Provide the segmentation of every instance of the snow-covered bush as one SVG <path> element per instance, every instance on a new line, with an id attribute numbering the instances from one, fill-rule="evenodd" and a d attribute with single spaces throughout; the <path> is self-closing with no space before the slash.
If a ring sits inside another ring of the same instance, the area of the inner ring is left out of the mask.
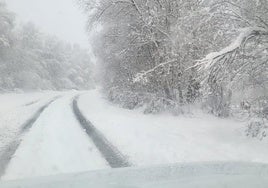
<path id="1" fill-rule="evenodd" d="M 113 102 L 119 105 L 124 108 L 130 109 L 134 109 L 143 106 L 146 100 L 148 100 L 144 94 L 137 93 L 126 91 L 128 90 L 121 90 L 117 88 L 111 88 L 108 94 L 108 99 Z"/>
<path id="2" fill-rule="evenodd" d="M 255 118 L 251 120 L 247 127 L 246 131 L 246 135 L 250 137 L 257 138 L 261 140 L 265 138 L 267 136 L 268 132 L 268 121 L 267 119 Z"/>
<path id="3" fill-rule="evenodd" d="M 169 99 L 158 97 L 153 97 L 155 98 L 151 98 L 150 102 L 146 104 L 145 105 L 144 113 L 147 114 L 158 114 L 163 112 L 167 112 L 171 113 L 175 115 L 179 115 L 184 114 L 184 111 L 182 107 L 178 102 L 174 101 L 173 101 Z"/>
<path id="4" fill-rule="evenodd" d="M 263 98 L 259 98 L 251 102 L 250 109 L 250 113 L 251 119 L 249 124 L 248 125 L 246 132 L 248 136 L 259 138 L 261 140 L 266 137 L 268 136 L 268 101 L 266 97 L 265 98 L 261 97 Z"/>

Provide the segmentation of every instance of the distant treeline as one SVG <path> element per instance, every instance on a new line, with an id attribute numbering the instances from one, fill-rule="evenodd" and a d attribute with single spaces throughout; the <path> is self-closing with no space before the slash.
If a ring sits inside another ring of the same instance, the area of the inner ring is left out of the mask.
<path id="1" fill-rule="evenodd" d="M 60 90 L 61 89 L 85 89 L 93 87 L 94 83 L 93 78 L 93 65 L 90 60 L 88 52 L 77 45 L 72 45 L 61 41 L 58 38 L 41 33 L 34 25 L 30 23 L 19 26 L 15 25 L 15 18 L 14 14 L 7 10 L 4 3 L 0 3 L 0 91 L 11 91 L 17 89 L 25 90 L 44 89 Z"/>

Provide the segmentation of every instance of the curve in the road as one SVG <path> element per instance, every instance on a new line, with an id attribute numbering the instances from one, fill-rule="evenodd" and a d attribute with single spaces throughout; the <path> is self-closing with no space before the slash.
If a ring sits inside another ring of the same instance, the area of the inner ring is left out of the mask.
<path id="1" fill-rule="evenodd" d="M 39 98 L 38 100 L 32 101 L 25 104 L 22 106 L 30 106 L 34 104 L 35 104 L 41 100 Z"/>
<path id="2" fill-rule="evenodd" d="M 112 168 L 116 168 L 127 167 L 131 166 L 131 164 L 121 152 L 107 140 L 103 134 L 98 130 L 95 127 L 89 120 L 87 120 L 80 110 L 77 103 L 79 96 L 76 96 L 73 100 L 73 111 L 77 119 L 82 127 L 86 132 L 90 138 L 91 138 L 95 145 L 106 160 Z"/>
<path id="3" fill-rule="evenodd" d="M 38 109 L 33 116 L 22 125 L 17 139 L 13 140 L 9 145 L 7 145 L 2 153 L 0 153 L 0 178 L 3 174 L 4 175 L 6 169 L 12 157 L 16 151 L 19 146 L 21 141 L 20 136 L 24 133 L 31 128 L 36 121 L 44 110 L 53 102 L 61 96 L 57 96 L 55 97 L 47 103 Z"/>

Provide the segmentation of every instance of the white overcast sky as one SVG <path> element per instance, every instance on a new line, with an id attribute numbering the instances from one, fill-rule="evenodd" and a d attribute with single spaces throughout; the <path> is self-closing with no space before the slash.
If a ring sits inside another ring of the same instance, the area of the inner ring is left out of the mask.
<path id="1" fill-rule="evenodd" d="M 84 47 L 88 48 L 88 41 L 85 29 L 86 22 L 86 18 L 79 9 L 74 0 L 5 0 L 7 7 L 17 15 L 17 22 L 32 22 L 40 28 L 40 30 L 46 33 L 55 35 L 65 41 L 73 43 L 77 43 Z"/>

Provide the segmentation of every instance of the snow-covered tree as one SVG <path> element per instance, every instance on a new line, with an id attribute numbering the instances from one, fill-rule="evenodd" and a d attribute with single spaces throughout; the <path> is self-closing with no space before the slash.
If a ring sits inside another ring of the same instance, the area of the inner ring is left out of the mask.
<path id="1" fill-rule="evenodd" d="M 77 45 L 71 45 L 60 40 L 58 38 L 49 36 L 42 33 L 36 28 L 36 26 L 30 23 L 20 26 L 14 27 L 14 16 L 6 8 L 4 4 L 0 3 L 0 90 L 12 90 L 17 88 L 25 90 L 40 89 L 84 89 L 93 87 L 94 83 L 92 68 L 94 68 L 88 52 Z"/>
<path id="2" fill-rule="evenodd" d="M 173 106 L 182 105 L 194 102 L 197 97 L 202 97 L 203 106 L 217 116 L 229 116 L 233 106 L 243 102 L 258 103 L 255 101 L 266 101 L 267 95 L 267 5 L 267 0 L 218 0 L 214 1 L 208 0 L 201 1 L 197 0 L 182 1 L 182 0 L 159 1 L 149 0 L 106 0 L 100 1 L 78 0 L 88 15 L 89 33 L 92 39 L 94 52 L 99 61 L 99 74 L 106 92 L 114 102 L 118 102 L 124 106 L 130 108 L 144 104 L 154 104 L 163 101 L 163 108 L 167 103 Z"/>
<path id="3" fill-rule="evenodd" d="M 242 0 L 240 1 L 219 1 L 213 4 L 214 13 L 230 21 L 224 24 L 226 28 L 231 26 L 230 32 L 225 32 L 228 37 L 229 35 L 229 44 L 227 44 L 217 51 L 210 53 L 197 64 L 203 77 L 202 78 L 205 84 L 204 86 L 208 94 L 208 99 L 212 112 L 220 116 L 229 116 L 230 108 L 233 92 L 237 95 L 239 94 L 242 100 L 250 100 L 253 102 L 257 98 L 261 97 L 262 98 L 267 96 L 263 96 L 267 91 L 267 73 L 268 75 L 267 68 L 268 64 L 267 62 L 268 18 L 267 10 L 268 6 L 267 1 L 250 1 Z"/>

